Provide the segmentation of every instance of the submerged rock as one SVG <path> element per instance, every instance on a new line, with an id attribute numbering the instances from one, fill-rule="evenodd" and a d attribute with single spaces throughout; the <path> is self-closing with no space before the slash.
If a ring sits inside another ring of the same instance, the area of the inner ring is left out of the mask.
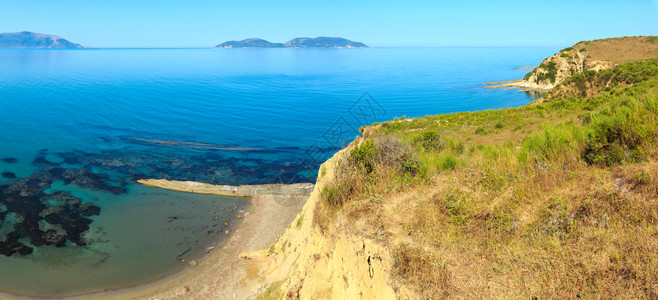
<path id="1" fill-rule="evenodd" d="M 2 175 L 2 177 L 9 179 L 14 179 L 16 178 L 16 174 L 12 172 L 4 172 L 0 175 Z"/>
<path id="2" fill-rule="evenodd" d="M 2 158 L 1 160 L 6 163 L 13 164 L 17 163 L 19 161 L 15 158 L 11 157 L 6 157 L 8 158 Z"/>
<path id="3" fill-rule="evenodd" d="M 18 240 L 28 240 L 30 245 L 37 247 L 44 245 L 53 245 L 57 247 L 65 247 L 68 241 L 80 246 L 87 244 L 82 237 L 83 233 L 88 230 L 92 221 L 89 216 L 100 214 L 100 208 L 90 203 L 82 204 L 80 199 L 64 191 L 45 192 L 51 185 L 53 178 L 49 172 L 39 172 L 34 174 L 29 178 L 14 181 L 9 184 L 0 186 L 0 203 L 5 209 L 2 214 L 2 220 L 9 212 L 21 217 L 13 225 L 14 230 L 0 237 L 0 254 L 6 256 L 17 255 L 30 255 L 34 249 Z M 58 174 L 65 172 L 54 172 Z"/>

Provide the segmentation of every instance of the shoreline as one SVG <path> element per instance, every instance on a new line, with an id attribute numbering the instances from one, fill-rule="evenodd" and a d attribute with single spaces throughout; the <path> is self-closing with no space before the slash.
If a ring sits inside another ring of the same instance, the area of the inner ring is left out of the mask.
<path id="1" fill-rule="evenodd" d="M 505 81 L 491 82 L 483 83 L 485 89 L 503 89 L 507 90 L 514 89 L 518 89 L 518 92 L 532 92 L 545 93 L 549 91 L 552 87 L 543 87 L 535 84 L 529 83 L 522 79 L 518 79 L 516 80 L 509 80 Z"/>
<path id="2" fill-rule="evenodd" d="M 212 249 L 175 270 L 152 279 L 125 286 L 90 292 L 83 292 L 79 294 L 51 297 L 20 294 L 0 291 L 0 299 L 97 299 L 123 299 L 200 298 L 204 299 L 231 298 L 246 299 L 258 290 L 265 281 L 252 271 L 257 268 L 256 264 L 264 262 L 266 251 L 285 231 L 288 226 L 292 223 L 306 201 L 314 184 L 240 186 L 236 191 L 246 192 L 246 194 L 235 193 L 225 194 L 226 188 L 232 186 L 220 186 L 191 182 L 145 180 L 144 185 L 181 191 L 235 197 L 245 197 L 249 199 L 241 222 L 235 226 L 229 237 L 214 245 Z M 203 187 L 204 189 L 183 190 L 180 187 Z"/>

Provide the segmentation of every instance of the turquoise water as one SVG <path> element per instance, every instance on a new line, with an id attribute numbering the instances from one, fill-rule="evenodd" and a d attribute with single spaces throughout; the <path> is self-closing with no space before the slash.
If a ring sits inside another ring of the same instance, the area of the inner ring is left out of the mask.
<path id="1" fill-rule="evenodd" d="M 100 49 L 78 50 L 0 50 L 0 197 L 0 250 L 12 256 L 0 255 L 0 290 L 43 295 L 63 295 L 146 280 L 181 267 L 179 253 L 192 257 L 223 237 L 223 230 L 208 234 L 208 228 L 232 219 L 235 209 L 244 209 L 243 200 L 172 192 L 140 187 L 133 182 L 140 178 L 162 178 L 228 184 L 314 182 L 318 165 L 357 135 L 360 126 L 397 117 L 492 109 L 523 105 L 533 100 L 532 95 L 511 91 L 483 89 L 481 83 L 521 78 L 529 71 L 515 68 L 536 64 L 557 50 L 548 48 L 374 48 L 370 49 Z"/>

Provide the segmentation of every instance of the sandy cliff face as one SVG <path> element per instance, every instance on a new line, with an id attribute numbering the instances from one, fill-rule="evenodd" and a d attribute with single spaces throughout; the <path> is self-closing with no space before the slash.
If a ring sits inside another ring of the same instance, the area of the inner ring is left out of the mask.
<path id="1" fill-rule="evenodd" d="M 273 246 L 268 251 L 267 268 L 263 271 L 267 276 L 270 287 L 268 293 L 276 299 L 280 297 L 287 299 L 395 299 L 406 293 L 398 288 L 394 288 L 395 284 L 391 277 L 391 269 L 393 265 L 392 255 L 386 248 L 375 241 L 353 233 L 350 229 L 350 224 L 339 215 L 324 231 L 314 224 L 315 209 L 319 209 L 322 188 L 332 180 L 334 165 L 350 148 L 338 152 L 332 159 L 322 165 L 322 171 L 315 188 L 297 218 Z"/>
<path id="2" fill-rule="evenodd" d="M 527 74 L 523 81 L 527 86 L 542 90 L 549 90 L 569 77 L 578 73 L 583 73 L 588 70 L 594 70 L 596 71 L 612 67 L 614 63 L 607 61 L 597 61 L 589 60 L 587 56 L 587 51 L 582 51 L 584 47 L 578 47 L 579 43 L 575 47 L 571 47 L 561 51 L 543 60 L 541 64 L 531 72 Z"/>

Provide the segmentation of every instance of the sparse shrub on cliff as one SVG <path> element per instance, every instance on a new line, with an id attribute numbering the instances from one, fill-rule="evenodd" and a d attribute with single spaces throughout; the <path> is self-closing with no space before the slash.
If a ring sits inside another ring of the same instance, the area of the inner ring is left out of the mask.
<path id="1" fill-rule="evenodd" d="M 376 146 L 372 140 L 367 140 L 360 145 L 359 145 L 352 150 L 350 157 L 352 161 L 353 165 L 364 170 L 366 174 L 370 174 L 373 170 L 377 157 L 376 158 L 377 151 Z"/>
<path id="2" fill-rule="evenodd" d="M 547 64 L 541 64 L 540 67 L 544 72 L 537 72 L 537 77 L 538 81 L 541 81 L 548 80 L 552 83 L 555 83 L 557 74 L 557 66 L 555 62 L 552 61 Z"/>
<path id="3" fill-rule="evenodd" d="M 608 69 L 598 71 L 589 70 L 581 74 L 576 74 L 568 78 L 544 96 L 544 99 L 551 100 L 558 98 L 565 98 L 570 96 L 574 96 L 582 98 L 599 95 L 607 89 L 609 91 L 614 88 L 629 86 L 639 82 L 647 81 L 651 78 L 658 76 L 658 59 L 649 59 L 649 60 L 634 62 L 621 65 Z"/>

